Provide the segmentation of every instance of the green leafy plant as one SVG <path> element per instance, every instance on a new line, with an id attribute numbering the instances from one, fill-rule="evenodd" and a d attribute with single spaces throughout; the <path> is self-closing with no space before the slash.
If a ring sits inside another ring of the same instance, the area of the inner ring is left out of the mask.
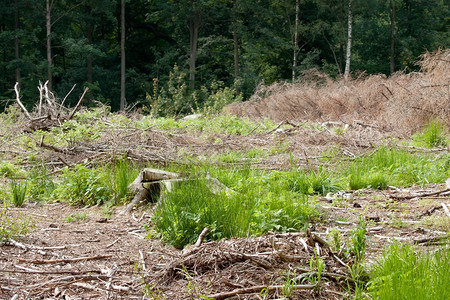
<path id="1" fill-rule="evenodd" d="M 70 222 L 83 221 L 87 218 L 87 213 L 85 212 L 81 212 L 77 213 L 73 213 L 66 217 L 66 221 L 70 223 Z"/>
<path id="2" fill-rule="evenodd" d="M 295 293 L 296 277 L 292 277 L 290 271 L 289 271 L 286 276 L 285 280 L 284 280 L 282 288 L 282 292 L 283 296 L 287 298 L 287 299 L 291 299 Z"/>
<path id="3" fill-rule="evenodd" d="M 26 182 L 17 182 L 13 179 L 10 183 L 11 197 L 11 202 L 17 207 L 18 207 L 22 206 L 25 200 L 28 186 Z"/>
<path id="4" fill-rule="evenodd" d="M 67 202 L 72 205 L 80 206 L 101 204 L 111 199 L 112 191 L 108 185 L 108 181 L 105 171 L 98 169 L 90 169 L 85 166 L 80 164 L 71 169 L 66 168 L 61 177 L 61 182 L 53 192 L 54 199 L 60 201 Z"/>
<path id="5" fill-rule="evenodd" d="M 5 204 L 0 210 L 0 242 L 5 241 L 12 239 L 17 239 L 27 234 L 31 225 L 31 221 L 22 217 L 21 214 L 13 217 L 8 213 L 8 208 Z"/>
<path id="6" fill-rule="evenodd" d="M 56 186 L 49 174 L 47 168 L 43 165 L 41 166 L 37 166 L 31 170 L 28 174 L 28 199 L 39 202 L 42 201 L 47 201 L 51 199 L 52 194 L 56 187 Z"/>
<path id="7" fill-rule="evenodd" d="M 363 260 L 365 256 L 365 251 L 367 246 L 366 241 L 366 235 L 365 235 L 367 231 L 365 221 L 361 218 L 359 223 L 357 227 L 352 233 L 351 239 L 352 241 L 352 246 L 351 251 L 355 258 L 355 263 L 361 263 Z"/>

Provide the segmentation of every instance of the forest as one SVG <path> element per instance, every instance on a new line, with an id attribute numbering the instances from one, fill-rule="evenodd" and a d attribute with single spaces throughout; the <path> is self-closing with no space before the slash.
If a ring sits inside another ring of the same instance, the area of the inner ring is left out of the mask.
<path id="1" fill-rule="evenodd" d="M 158 115 L 176 115 L 190 113 L 212 103 L 209 95 L 221 90 L 238 99 L 248 99 L 259 84 L 269 85 L 275 82 L 300 80 L 304 71 L 314 69 L 335 78 L 343 75 L 346 70 L 354 79 L 365 74 L 391 74 L 397 71 L 413 72 L 419 68 L 414 64 L 420 54 L 450 45 L 450 15 L 448 1 L 404 0 L 245 0 L 200 0 L 178 1 L 135 0 L 131 1 L 87 0 L 2 0 L 0 15 L 0 107 L 2 111 L 15 100 L 13 86 L 19 81 L 22 101 L 29 108 L 40 98 L 36 86 L 47 81 L 49 87 L 60 99 L 67 95 L 66 104 L 74 107 L 85 87 L 91 89 L 83 104 L 89 106 L 98 101 L 110 106 L 113 111 L 126 108 L 142 107 Z"/>

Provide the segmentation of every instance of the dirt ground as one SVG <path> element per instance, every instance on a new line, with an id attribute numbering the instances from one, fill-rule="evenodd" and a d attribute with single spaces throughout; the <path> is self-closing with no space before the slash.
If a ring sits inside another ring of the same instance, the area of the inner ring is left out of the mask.
<path id="1" fill-rule="evenodd" d="M 303 284 L 294 293 L 294 298 L 321 299 L 342 299 L 347 295 L 345 278 L 350 274 L 342 263 L 351 265 L 351 261 L 340 261 L 320 243 L 312 247 L 306 244 L 308 237 L 305 232 L 280 234 L 270 233 L 264 236 L 207 242 L 196 249 L 193 245 L 182 251 L 163 244 L 158 239 L 147 236 L 149 220 L 152 214 L 151 207 L 145 207 L 129 215 L 119 214 L 121 207 L 109 212 L 100 207 L 76 208 L 61 203 L 49 204 L 28 203 L 24 208 L 8 208 L 8 215 L 28 218 L 32 221 L 31 233 L 17 243 L 3 243 L 0 248 L 0 299 L 199 299 L 202 295 L 217 299 L 229 292 L 241 291 L 232 299 L 283 299 L 282 287 L 288 275 L 308 277 L 311 273 L 309 264 L 315 248 L 319 247 L 320 255 L 326 265 L 324 278 L 319 289 Z M 421 247 L 431 248 L 440 242 L 432 238 L 448 234 L 450 219 L 445 213 L 441 203 L 450 204 L 450 193 L 425 196 L 446 189 L 445 185 L 432 185 L 424 189 L 417 188 L 381 191 L 361 190 L 352 194 L 351 199 L 344 199 L 339 196 L 317 198 L 317 205 L 321 206 L 324 213 L 323 221 L 313 225 L 311 235 L 330 241 L 329 233 L 334 227 L 341 232 L 343 241 L 347 240 L 349 232 L 355 228 L 361 216 L 367 221 L 368 235 L 367 264 L 373 262 L 388 242 L 397 241 L 414 243 Z M 84 215 L 84 220 L 70 220 L 77 216 Z M 267 287 L 267 294 L 261 293 L 262 287 Z M 400 196 L 411 196 L 411 199 L 400 199 Z M 244 290 L 255 286 L 255 290 Z"/>

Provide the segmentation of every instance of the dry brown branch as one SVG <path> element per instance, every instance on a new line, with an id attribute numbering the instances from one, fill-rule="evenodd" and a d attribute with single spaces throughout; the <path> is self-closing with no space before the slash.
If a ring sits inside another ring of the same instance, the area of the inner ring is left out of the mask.
<path id="1" fill-rule="evenodd" d="M 200 246 L 202 243 L 207 234 L 211 231 L 210 230 L 208 227 L 205 227 L 200 234 L 194 246 L 197 248 L 200 247 Z"/>
<path id="2" fill-rule="evenodd" d="M 281 289 L 283 288 L 283 285 L 258 285 L 260 286 L 256 286 L 245 288 L 236 289 L 232 291 L 219 293 L 207 296 L 209 298 L 215 299 L 217 300 L 224 299 L 236 296 L 243 294 L 258 293 L 265 289 L 265 290 L 270 291 Z M 308 290 L 313 289 L 317 286 L 315 285 L 294 285 L 291 287 L 295 290 Z"/>
<path id="3" fill-rule="evenodd" d="M 69 259 L 60 259 L 48 260 L 28 259 L 23 259 L 19 258 L 18 261 L 20 262 L 24 262 L 36 264 L 49 264 L 62 263 L 66 263 L 82 261 L 91 260 L 104 259 L 112 257 L 112 255 L 99 255 L 97 256 L 81 257 Z"/>
<path id="4" fill-rule="evenodd" d="M 77 104 L 68 117 L 68 120 L 71 120 L 74 115 L 79 108 L 85 95 L 89 90 L 89 89 L 90 88 L 86 87 Z"/>
<path id="5" fill-rule="evenodd" d="M 447 206 L 444 202 L 441 202 L 441 206 L 443 207 L 445 213 L 449 218 L 450 216 L 450 212 Z"/>

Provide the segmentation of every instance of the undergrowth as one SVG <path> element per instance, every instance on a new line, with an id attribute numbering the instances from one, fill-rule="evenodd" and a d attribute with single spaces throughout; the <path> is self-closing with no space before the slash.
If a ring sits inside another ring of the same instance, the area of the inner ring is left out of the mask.
<path id="1" fill-rule="evenodd" d="M 389 246 L 385 251 L 381 259 L 374 265 L 370 275 L 372 279 L 369 285 L 369 291 L 374 299 L 450 299 L 449 279 L 450 277 L 450 248 L 445 248 L 432 252 L 417 252 L 412 246 L 395 243 Z"/>

